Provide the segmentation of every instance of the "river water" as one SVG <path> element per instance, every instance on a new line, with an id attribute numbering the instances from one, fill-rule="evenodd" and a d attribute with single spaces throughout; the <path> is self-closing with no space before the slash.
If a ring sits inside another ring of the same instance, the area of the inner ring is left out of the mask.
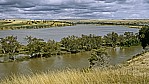
<path id="1" fill-rule="evenodd" d="M 60 41 L 61 39 L 62 38 L 67 36 L 72 35 L 80 36 L 82 34 L 86 35 L 93 34 L 102 36 L 107 34 L 108 33 L 113 32 L 117 32 L 118 34 L 122 34 L 127 31 L 136 33 L 137 32 L 140 30 L 134 28 L 130 28 L 118 26 L 103 26 L 87 25 L 76 25 L 78 26 L 74 26 L 58 27 L 48 28 L 40 29 L 36 29 L 20 30 L 8 30 L 0 31 L 0 38 L 3 37 L 7 37 L 5 36 L 12 35 L 17 36 L 19 41 L 24 44 L 26 42 L 24 38 L 27 36 L 31 36 L 43 39 L 46 41 L 50 40 L 49 39 L 53 40 L 52 39 L 56 41 Z"/>
<path id="2" fill-rule="evenodd" d="M 13 73 L 14 74 L 20 73 L 25 74 L 34 73 L 42 71 L 62 69 L 69 68 L 84 68 L 89 66 L 88 58 L 91 56 L 91 52 L 81 52 L 83 53 L 71 54 L 64 55 L 58 56 L 54 56 L 49 58 L 45 58 L 31 59 L 26 61 L 18 62 L 4 63 L 0 63 L 0 78 L 2 78 L 5 76 L 9 76 Z M 80 36 L 81 34 L 90 35 L 88 34 L 93 34 L 102 36 L 107 34 L 108 33 L 113 32 L 117 32 L 118 34 L 122 34 L 127 31 L 136 33 L 136 32 L 140 31 L 137 29 L 124 27 L 118 26 L 104 26 L 86 25 L 79 25 L 75 26 L 59 27 L 58 27 L 39 29 L 20 30 L 10 30 L 0 31 L 0 38 L 10 35 L 12 35 L 17 36 L 19 41 L 23 44 L 26 44 L 26 41 L 22 38 L 24 38 L 27 36 L 31 36 L 44 39 L 46 41 L 50 40 L 48 39 L 52 39 L 58 41 L 59 41 L 64 37 L 68 36 L 69 35 L 73 35 Z M 122 63 L 129 59 L 133 56 L 139 53 L 143 50 L 141 46 L 134 46 L 136 47 L 131 47 L 122 49 L 118 48 L 114 49 L 112 48 L 107 50 L 107 51 L 110 56 L 110 64 L 115 64 Z M 4 58 L 0 58 L 1 59 L 3 59 Z"/>

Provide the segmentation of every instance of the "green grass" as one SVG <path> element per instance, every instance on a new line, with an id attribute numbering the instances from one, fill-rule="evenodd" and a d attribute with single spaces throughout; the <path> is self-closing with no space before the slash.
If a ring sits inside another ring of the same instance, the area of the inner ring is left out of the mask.
<path id="1" fill-rule="evenodd" d="M 11 21 L 7 20 L 0 20 L 0 30 L 7 30 L 22 29 L 28 29 L 43 28 L 55 27 L 60 26 L 70 26 L 74 24 L 68 23 L 65 21 L 49 21 L 35 20 L 12 20 L 14 21 L 10 20 Z"/>

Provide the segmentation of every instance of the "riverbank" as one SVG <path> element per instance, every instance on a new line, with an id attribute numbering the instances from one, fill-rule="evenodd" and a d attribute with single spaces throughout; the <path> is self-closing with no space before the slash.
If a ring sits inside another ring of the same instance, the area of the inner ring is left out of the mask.
<path id="1" fill-rule="evenodd" d="M 145 53 L 135 57 L 132 59 L 127 61 L 128 66 L 124 67 L 127 68 L 133 67 L 134 69 L 139 71 L 140 73 L 149 73 L 149 52 L 147 52 Z M 148 74 L 148 75 L 149 75 L 149 74 Z"/>
<path id="2" fill-rule="evenodd" d="M 115 20 L 114 19 L 104 20 L 98 20 L 94 19 L 96 20 L 71 20 L 69 21 L 77 24 L 94 24 L 98 26 L 110 25 L 115 26 L 125 26 L 131 28 L 143 28 L 145 26 L 149 26 L 148 21 L 149 23 L 149 20 L 147 19 L 123 19 L 117 20 L 119 19 Z"/>
<path id="3" fill-rule="evenodd" d="M 110 83 L 117 84 L 145 84 L 149 83 L 149 52 L 147 52 L 143 54 L 134 58 L 134 59 L 127 61 L 126 65 L 125 66 L 121 65 L 104 69 L 94 68 L 90 70 L 84 69 L 86 70 L 79 70 L 69 69 L 61 71 L 51 71 L 42 73 L 34 74 L 26 76 L 22 75 L 16 76 L 14 74 L 14 76 L 10 78 L 6 78 L 5 80 L 1 80 L 0 84 L 71 84 L 69 83 L 74 84 L 112 84 Z"/>
<path id="4" fill-rule="evenodd" d="M 131 28 L 143 28 L 145 26 L 149 26 L 149 20 L 147 19 L 134 19 L 126 20 L 128 19 L 124 20 L 126 19 L 120 20 L 35 20 L 19 19 L 2 19 L 4 20 L 0 20 L 0 30 L 9 30 L 24 29 L 36 29 L 43 28 L 58 27 L 69 26 L 73 26 L 79 24 L 95 24 L 97 26 L 104 26 L 108 25 L 117 26 L 125 26 Z"/>
<path id="5" fill-rule="evenodd" d="M 0 30 L 9 30 L 24 29 L 36 29 L 45 28 L 56 27 L 69 26 L 73 26 L 74 24 L 70 22 L 65 21 L 61 21 L 49 20 L 31 20 L 17 19 L 3 19 L 5 20 L 0 20 Z"/>

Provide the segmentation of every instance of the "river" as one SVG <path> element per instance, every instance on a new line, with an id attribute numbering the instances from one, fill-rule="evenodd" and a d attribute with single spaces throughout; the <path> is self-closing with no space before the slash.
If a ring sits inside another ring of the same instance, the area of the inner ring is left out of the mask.
<path id="1" fill-rule="evenodd" d="M 127 31 L 136 33 L 140 30 L 134 28 L 130 28 L 119 26 L 103 26 L 87 25 L 75 25 L 77 26 L 72 26 L 58 27 L 48 28 L 40 29 L 36 29 L 20 30 L 8 30 L 0 31 L 0 38 L 5 37 L 9 35 L 12 35 L 17 36 L 19 41 L 24 44 L 25 43 L 26 43 L 25 39 L 23 39 L 27 36 L 30 36 L 40 38 L 46 40 L 44 41 L 48 41 L 49 39 L 57 41 L 60 41 L 61 39 L 61 38 L 71 35 L 80 36 L 82 34 L 86 35 L 93 34 L 103 36 L 107 34 L 108 33 L 113 32 L 117 32 L 118 34 L 122 34 Z"/>
<path id="2" fill-rule="evenodd" d="M 91 56 L 91 52 L 81 52 L 83 53 L 71 54 L 63 55 L 59 56 L 55 56 L 48 58 L 44 58 L 32 59 L 25 61 L 19 62 L 1 63 L 0 64 L 0 78 L 2 78 L 5 76 L 9 76 L 13 73 L 14 74 L 20 73 L 25 74 L 34 73 L 42 71 L 61 69 L 70 68 L 84 68 L 89 66 L 88 58 Z M 44 39 L 46 41 L 50 40 L 48 39 L 52 39 L 58 41 L 59 41 L 64 37 L 68 36 L 69 35 L 73 35 L 80 36 L 81 34 L 90 35 L 88 34 L 93 34 L 102 36 L 107 34 L 108 33 L 113 32 L 117 32 L 118 34 L 122 34 L 127 31 L 136 33 L 136 32 L 140 31 L 138 29 L 130 28 L 119 26 L 104 26 L 86 25 L 78 25 L 76 26 L 58 27 L 39 29 L 20 30 L 8 30 L 0 31 L 0 38 L 10 35 L 12 35 L 17 36 L 19 41 L 23 44 L 26 44 L 26 41 L 23 39 L 27 36 L 31 36 Z M 118 48 L 116 50 L 112 49 L 113 48 L 107 50 L 107 51 L 110 56 L 110 64 L 115 64 L 122 63 L 129 59 L 138 53 L 142 52 L 142 50 L 143 50 L 141 46 L 134 46 L 136 47 L 131 47 L 122 49 Z M 1 59 L 3 59 L 2 57 Z"/>

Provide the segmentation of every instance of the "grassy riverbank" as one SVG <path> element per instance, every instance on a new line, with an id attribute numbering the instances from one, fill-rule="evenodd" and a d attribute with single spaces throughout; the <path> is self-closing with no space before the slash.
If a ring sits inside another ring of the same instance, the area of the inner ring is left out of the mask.
<path id="1" fill-rule="evenodd" d="M 69 69 L 61 71 L 56 71 L 50 72 L 52 71 L 41 73 L 25 76 L 19 75 L 21 76 L 14 76 L 10 78 L 6 78 L 5 80 L 1 80 L 0 84 L 145 84 L 149 83 L 149 52 L 146 53 L 140 56 L 136 57 L 133 59 L 128 61 L 124 67 L 123 65 L 121 66 L 113 67 L 105 69 L 102 70 L 98 68 L 94 68 L 91 70 L 85 70 L 87 71 L 79 70 L 75 70 Z"/>
<path id="2" fill-rule="evenodd" d="M 8 30 L 23 29 L 33 29 L 46 28 L 55 27 L 68 26 L 72 26 L 76 24 L 94 24 L 98 26 L 105 25 L 113 25 L 126 26 L 130 28 L 142 28 L 144 26 L 149 26 L 149 20 L 147 19 L 130 19 L 126 20 L 128 19 L 118 20 L 35 20 L 19 19 L 2 19 L 4 20 L 0 20 L 0 30 Z"/>
<path id="3" fill-rule="evenodd" d="M 8 30 L 23 29 L 37 29 L 42 28 L 57 27 L 66 26 L 70 26 L 75 25 L 73 23 L 65 21 L 61 21 L 47 20 L 31 20 L 17 19 L 3 19 L 5 20 L 0 20 L 0 30 Z"/>

